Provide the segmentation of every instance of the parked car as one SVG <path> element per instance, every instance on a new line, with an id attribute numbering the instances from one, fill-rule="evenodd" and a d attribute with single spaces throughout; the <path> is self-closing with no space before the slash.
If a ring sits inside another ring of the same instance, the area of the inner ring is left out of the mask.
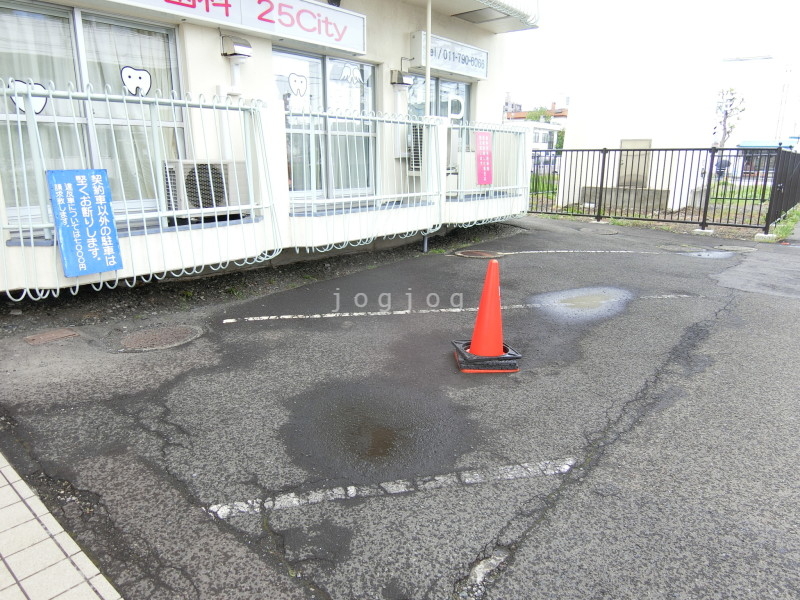
<path id="1" fill-rule="evenodd" d="M 560 160 L 555 151 L 532 150 L 532 162 L 531 171 L 538 174 L 545 173 L 558 173 L 558 168 Z"/>

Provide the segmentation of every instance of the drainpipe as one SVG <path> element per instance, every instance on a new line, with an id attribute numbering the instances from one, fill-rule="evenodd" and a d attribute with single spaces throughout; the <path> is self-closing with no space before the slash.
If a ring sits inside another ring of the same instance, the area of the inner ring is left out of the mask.
<path id="1" fill-rule="evenodd" d="M 430 67 L 431 57 L 431 39 L 432 17 L 432 0 L 427 0 L 425 47 L 426 56 L 425 77 L 425 102 L 424 115 L 428 118 L 430 115 L 431 83 L 430 77 L 431 73 Z M 428 236 L 423 234 L 423 253 L 428 253 Z M 430 177 L 429 169 L 426 168 L 427 176 Z"/>
<path id="2" fill-rule="evenodd" d="M 431 39 L 432 19 L 432 0 L 427 0 L 427 13 L 426 17 L 427 21 L 426 28 L 426 49 L 425 47 L 426 56 L 425 79 L 426 77 L 425 100 L 425 109 L 424 113 L 425 117 L 430 116 L 431 84 L 431 71 L 430 67 L 431 55 L 431 49 L 432 43 Z"/>

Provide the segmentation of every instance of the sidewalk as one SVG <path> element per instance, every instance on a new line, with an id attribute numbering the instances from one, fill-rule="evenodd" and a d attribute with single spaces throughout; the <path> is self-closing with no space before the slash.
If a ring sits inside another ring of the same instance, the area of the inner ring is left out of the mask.
<path id="1" fill-rule="evenodd" d="M 54 598 L 61 600 L 114 600 L 122 598 L 50 513 L 41 501 L 0 453 L 0 600 L 48 600 Z"/>

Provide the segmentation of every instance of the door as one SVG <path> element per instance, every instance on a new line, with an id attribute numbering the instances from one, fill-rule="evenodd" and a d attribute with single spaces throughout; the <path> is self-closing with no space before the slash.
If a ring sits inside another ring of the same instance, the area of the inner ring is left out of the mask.
<path id="1" fill-rule="evenodd" d="M 650 160 L 651 153 L 649 151 L 652 145 L 652 140 L 646 139 L 628 139 L 620 141 L 620 155 L 618 179 L 618 187 L 627 187 L 644 188 L 648 187 Z"/>

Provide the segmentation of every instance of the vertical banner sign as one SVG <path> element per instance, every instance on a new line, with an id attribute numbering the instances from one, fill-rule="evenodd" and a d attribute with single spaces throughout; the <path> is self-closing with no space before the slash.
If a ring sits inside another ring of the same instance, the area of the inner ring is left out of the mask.
<path id="1" fill-rule="evenodd" d="M 492 184 L 493 178 L 492 132 L 475 132 L 476 150 L 476 155 L 477 185 L 488 185 Z"/>
<path id="2" fill-rule="evenodd" d="M 57 234 L 65 276 L 74 277 L 122 269 L 119 242 L 111 205 L 111 193 L 106 170 L 56 170 L 46 171 Z"/>

